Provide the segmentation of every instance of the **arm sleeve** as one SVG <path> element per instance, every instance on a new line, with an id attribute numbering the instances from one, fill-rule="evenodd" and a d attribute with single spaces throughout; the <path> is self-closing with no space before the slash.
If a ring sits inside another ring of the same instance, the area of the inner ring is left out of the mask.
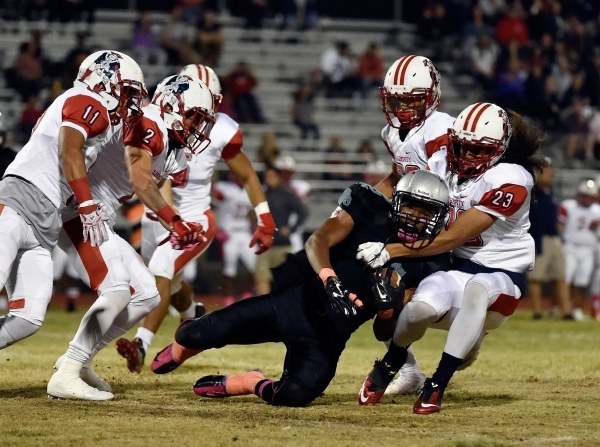
<path id="1" fill-rule="evenodd" d="M 360 184 L 354 184 L 347 188 L 342 194 L 338 200 L 338 206 L 347 213 L 348 213 L 355 223 L 361 221 L 362 217 L 365 213 L 365 206 L 360 197 L 360 191 L 361 187 Z"/>
<path id="2" fill-rule="evenodd" d="M 425 151 L 428 159 L 435 153 L 441 150 L 446 150 L 449 143 L 449 139 L 447 134 L 443 134 L 432 140 L 428 141 L 425 145 Z"/>
<path id="3" fill-rule="evenodd" d="M 241 152 L 243 143 L 243 136 L 242 132 L 239 127 L 236 132 L 222 150 L 221 154 L 221 158 L 226 161 L 234 158 L 237 154 Z"/>
<path id="4" fill-rule="evenodd" d="M 154 157 L 158 156 L 165 148 L 164 145 L 162 131 L 160 130 L 155 122 L 145 117 L 142 117 L 134 128 L 123 125 L 123 136 L 124 144 L 139 148 L 148 152 Z"/>
<path id="5" fill-rule="evenodd" d="M 564 224 L 566 222 L 568 215 L 568 213 L 566 208 L 562 203 L 558 210 L 558 214 L 557 219 L 560 223 Z"/>
<path id="6" fill-rule="evenodd" d="M 66 99 L 62 108 L 62 126 L 72 127 L 82 133 L 86 139 L 95 137 L 105 132 L 110 124 L 106 107 L 96 99 L 85 95 L 76 95 Z"/>
<path id="7" fill-rule="evenodd" d="M 533 183 L 532 178 L 527 179 L 525 175 L 520 175 L 520 172 L 516 171 L 514 165 L 509 165 L 504 169 L 499 169 L 494 172 L 490 171 L 486 173 L 481 181 L 481 198 L 474 203 L 474 207 L 480 210 L 498 218 L 504 220 L 517 212 L 528 199 Z"/>

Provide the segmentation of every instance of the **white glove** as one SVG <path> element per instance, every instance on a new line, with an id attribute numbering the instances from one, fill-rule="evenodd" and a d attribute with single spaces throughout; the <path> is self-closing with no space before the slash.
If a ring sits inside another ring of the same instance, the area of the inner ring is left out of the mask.
<path id="1" fill-rule="evenodd" d="M 378 242 L 369 242 L 367 243 L 359 244 L 356 259 L 361 260 L 367 265 L 372 268 L 380 267 L 387 263 L 390 259 L 390 256 L 388 252 L 385 248 L 385 244 Z"/>
<path id="2" fill-rule="evenodd" d="M 89 239 L 91 246 L 94 247 L 98 246 L 107 241 L 109 237 L 106 224 L 107 214 L 106 206 L 100 203 L 95 203 L 92 201 L 87 201 L 79 206 L 78 210 L 83 228 L 83 241 L 85 242 Z"/>

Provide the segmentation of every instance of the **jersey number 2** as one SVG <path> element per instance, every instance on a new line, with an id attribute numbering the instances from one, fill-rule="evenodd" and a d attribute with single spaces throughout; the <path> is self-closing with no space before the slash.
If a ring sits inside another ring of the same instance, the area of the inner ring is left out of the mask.
<path id="1" fill-rule="evenodd" d="M 506 192 L 501 190 L 499 190 L 494 193 L 494 196 L 492 200 L 492 204 L 504 208 L 509 208 L 512 203 L 514 198 L 514 194 L 510 192 Z"/>

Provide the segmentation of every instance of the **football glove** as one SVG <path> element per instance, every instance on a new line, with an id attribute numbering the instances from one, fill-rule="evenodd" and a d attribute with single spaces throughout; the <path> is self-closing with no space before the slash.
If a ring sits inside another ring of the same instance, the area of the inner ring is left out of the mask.
<path id="1" fill-rule="evenodd" d="M 106 207 L 100 203 L 95 203 L 91 200 L 82 203 L 78 208 L 78 212 L 83 226 L 83 241 L 85 242 L 89 240 L 92 247 L 100 246 L 109 239 L 108 231 L 105 221 L 108 219 L 106 213 Z"/>
<path id="2" fill-rule="evenodd" d="M 196 222 L 190 222 L 182 220 L 179 216 L 176 216 L 172 223 L 173 227 L 170 234 L 169 239 L 172 245 L 175 250 L 183 250 L 188 251 L 192 250 L 207 240 L 204 234 L 203 228 L 201 224 Z"/>
<path id="3" fill-rule="evenodd" d="M 385 319 L 393 316 L 394 309 L 397 307 L 398 303 L 403 301 L 404 297 L 405 287 L 398 274 L 391 266 L 386 269 L 379 267 L 375 271 L 370 277 L 372 284 L 372 289 L 375 299 L 374 303 L 378 316 Z"/>
<path id="4" fill-rule="evenodd" d="M 390 260 L 390 256 L 388 252 L 385 248 L 385 244 L 378 242 L 368 242 L 368 243 L 359 244 L 356 259 L 360 260 L 370 267 L 375 269 L 384 265 Z"/>
<path id="5" fill-rule="evenodd" d="M 259 246 L 255 253 L 257 255 L 267 251 L 272 245 L 276 229 L 274 221 L 270 212 L 266 212 L 257 216 L 257 227 L 249 244 L 249 247 L 253 247 L 258 242 Z"/>
<path id="6" fill-rule="evenodd" d="M 362 308 L 362 302 L 358 300 L 356 294 L 347 292 L 349 291 L 345 289 L 337 276 L 330 276 L 324 281 L 325 291 L 330 303 L 331 307 L 335 313 L 342 315 L 346 317 L 357 316 L 357 308 Z"/>

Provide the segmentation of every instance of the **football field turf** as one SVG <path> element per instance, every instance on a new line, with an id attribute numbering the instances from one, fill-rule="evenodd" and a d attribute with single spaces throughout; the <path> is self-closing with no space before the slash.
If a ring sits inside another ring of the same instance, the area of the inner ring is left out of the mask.
<path id="1" fill-rule="evenodd" d="M 94 360 L 96 371 L 112 385 L 115 401 L 98 403 L 46 399 L 46 387 L 55 359 L 64 352 L 84 312 L 68 314 L 61 310 L 50 310 L 43 328 L 34 336 L 0 352 L 0 446 L 7 446 L 196 446 L 312 446 L 600 446 L 600 322 L 531 321 L 529 311 L 518 311 L 503 327 L 487 335 L 478 359 L 471 368 L 456 374 L 446 394 L 441 414 L 426 416 L 412 415 L 413 396 L 390 398 L 385 396 L 381 405 L 366 408 L 357 406 L 357 392 L 374 359 L 384 354 L 383 345 L 373 340 L 368 322 L 352 338 L 340 361 L 337 375 L 323 396 L 306 408 L 281 408 L 268 406 L 255 396 L 219 400 L 199 399 L 191 390 L 192 383 L 202 375 L 214 373 L 234 373 L 260 367 L 269 377 L 279 377 L 285 351 L 280 345 L 235 346 L 200 354 L 172 374 L 156 376 L 146 367 L 140 375 L 129 373 L 112 344 Z M 446 336 L 445 332 L 430 330 L 424 339 L 414 346 L 421 368 L 430 375 L 437 364 Z M 177 321 L 169 316 L 156 338 L 148 359 L 171 340 Z"/>

